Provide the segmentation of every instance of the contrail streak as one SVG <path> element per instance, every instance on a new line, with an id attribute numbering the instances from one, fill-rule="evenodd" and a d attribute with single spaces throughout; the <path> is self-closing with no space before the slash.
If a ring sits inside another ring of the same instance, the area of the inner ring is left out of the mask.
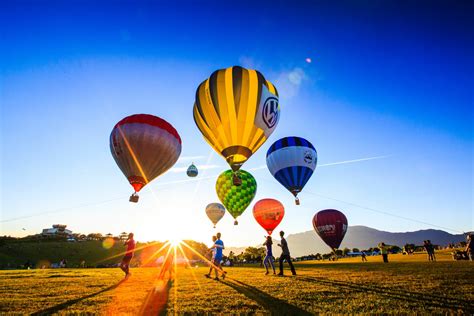
<path id="1" fill-rule="evenodd" d="M 378 156 L 363 158 L 351 160 L 342 161 L 338 162 L 322 164 L 318 165 L 317 167 L 333 166 L 334 165 L 346 164 L 364 161 L 380 159 L 387 158 L 391 157 L 393 155 L 386 155 L 384 156 Z"/>
<path id="2" fill-rule="evenodd" d="M 0 223 L 4 223 L 9 222 L 26 219 L 47 214 L 59 213 L 64 211 L 87 207 L 94 206 L 107 203 L 118 200 L 124 199 L 124 197 L 119 197 L 106 200 L 93 203 L 84 204 L 72 207 L 62 208 L 54 210 L 28 215 L 0 220 Z M 175 180 L 164 182 L 160 182 L 154 183 L 148 186 L 150 190 L 141 194 L 142 195 L 150 193 L 150 191 L 154 194 L 152 190 L 154 186 L 155 187 L 164 186 L 168 186 L 171 184 L 178 184 L 183 183 L 198 182 L 198 184 L 202 181 L 206 181 L 211 179 L 215 179 L 218 175 L 207 176 L 203 176 L 195 178 L 179 180 Z M 378 156 L 362 158 L 337 162 L 329 163 L 318 165 L 318 167 L 323 167 L 343 164 L 347 164 L 365 161 L 388 158 L 393 155 L 385 155 L 383 156 Z M 254 168 L 246 169 L 249 171 L 255 171 L 265 169 L 268 167 L 266 165 L 262 165 Z M 193 200 L 196 193 L 197 189 L 196 187 L 193 197 Z M 207 163 L 209 163 L 210 157 L 209 155 Z"/>

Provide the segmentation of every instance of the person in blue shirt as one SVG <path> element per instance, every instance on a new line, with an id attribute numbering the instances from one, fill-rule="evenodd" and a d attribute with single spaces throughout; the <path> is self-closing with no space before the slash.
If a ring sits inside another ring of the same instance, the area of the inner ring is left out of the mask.
<path id="1" fill-rule="evenodd" d="M 222 240 L 220 239 L 221 237 L 221 233 L 217 233 L 216 235 L 217 239 L 213 247 L 215 248 L 215 255 L 213 263 L 215 267 L 215 276 L 216 274 L 215 280 L 219 280 L 218 273 L 219 271 L 223 272 L 221 276 L 224 280 L 226 272 L 224 272 L 221 266 L 221 262 L 223 258 L 223 254 L 224 244 Z"/>
<path id="2" fill-rule="evenodd" d="M 264 259 L 264 265 L 266 269 L 266 271 L 265 275 L 267 275 L 269 274 L 269 270 L 268 268 L 270 264 L 273 270 L 273 274 L 277 274 L 276 273 L 273 260 L 272 247 L 273 242 L 272 241 L 272 237 L 267 235 L 266 240 L 263 245 L 266 246 L 266 255 Z"/>

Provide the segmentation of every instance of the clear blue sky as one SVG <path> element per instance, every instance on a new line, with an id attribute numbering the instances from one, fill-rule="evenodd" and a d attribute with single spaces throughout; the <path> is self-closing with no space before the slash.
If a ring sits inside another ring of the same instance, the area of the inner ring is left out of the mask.
<path id="1" fill-rule="evenodd" d="M 169 235 L 205 241 L 214 231 L 204 213 L 205 204 L 218 200 L 214 188 L 215 178 L 227 165 L 204 141 L 192 118 L 195 89 L 213 70 L 235 65 L 259 69 L 280 90 L 281 121 L 268 142 L 246 164 L 244 169 L 259 168 L 253 171 L 258 183 L 257 199 L 268 197 L 280 199 L 286 207 L 286 216 L 280 227 L 291 234 L 312 229 L 311 217 L 322 208 L 338 208 L 346 214 L 350 225 L 365 225 L 389 231 L 403 231 L 431 228 L 426 224 L 381 214 L 354 204 L 460 231 L 473 230 L 473 82 L 474 30 L 472 2 L 404 1 L 344 1 L 336 5 L 329 1 L 292 1 L 208 3 L 109 2 L 85 1 L 44 2 L 4 1 L 0 4 L 1 204 L 1 234 L 21 236 L 38 232 L 54 223 L 67 223 L 72 230 L 85 233 L 135 231 L 139 240 L 166 239 Z M 108 142 L 111 129 L 122 117 L 135 113 L 148 113 L 162 117 L 175 126 L 183 139 L 182 160 L 168 173 L 157 179 L 144 190 L 137 206 L 127 202 L 131 189 L 110 155 Z M 292 196 L 263 168 L 266 150 L 278 138 L 292 135 L 305 137 L 316 146 L 320 165 L 301 195 L 302 206 L 294 206 Z M 227 213 L 219 225 L 228 246 L 258 243 L 265 232 L 253 221 L 251 204 L 236 227 Z M 201 170 L 199 181 L 188 181 L 183 169 L 193 160 Z M 372 160 L 324 166 L 331 163 L 380 156 Z"/>

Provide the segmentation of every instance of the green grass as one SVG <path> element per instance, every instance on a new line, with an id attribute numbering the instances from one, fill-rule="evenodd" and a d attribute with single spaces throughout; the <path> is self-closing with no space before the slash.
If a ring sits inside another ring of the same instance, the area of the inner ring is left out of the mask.
<path id="1" fill-rule="evenodd" d="M 268 314 L 361 313 L 474 313 L 474 262 L 453 262 L 447 253 L 438 253 L 439 262 L 427 262 L 424 255 L 405 256 L 393 255 L 389 264 L 382 263 L 380 257 L 369 257 L 369 263 L 363 263 L 356 259 L 348 259 L 335 262 L 305 262 L 295 264 L 298 274 L 295 278 L 286 270 L 286 277 L 265 276 L 263 267 L 243 267 L 225 268 L 229 276 L 223 281 L 216 281 L 203 277 L 208 268 L 178 268 L 176 278 L 171 282 L 156 280 L 157 268 L 132 268 L 133 275 L 126 281 L 122 282 L 123 274 L 119 269 L 75 269 L 19 270 L 0 271 L 0 314 L 10 312 L 22 314 L 29 313 L 51 314 L 58 313 L 142 314 L 155 314 L 159 312 L 177 313 Z"/>

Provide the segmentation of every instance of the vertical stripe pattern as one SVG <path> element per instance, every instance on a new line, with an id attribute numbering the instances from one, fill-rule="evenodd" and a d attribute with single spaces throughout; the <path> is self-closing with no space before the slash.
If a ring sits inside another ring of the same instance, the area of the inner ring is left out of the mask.
<path id="1" fill-rule="evenodd" d="M 274 144 L 272 144 L 267 152 L 267 166 L 272 175 L 285 187 L 296 196 L 301 191 L 312 175 L 317 165 L 317 152 L 313 145 L 305 139 L 300 137 L 286 137 L 276 141 Z"/>
<path id="2" fill-rule="evenodd" d="M 272 133 L 278 121 L 280 109 L 278 102 L 278 93 L 273 84 L 266 80 L 262 74 L 255 70 L 246 69 L 239 66 L 235 66 L 225 69 L 221 69 L 212 73 L 210 77 L 200 84 L 197 89 L 193 112 L 194 121 L 206 140 L 214 150 L 223 156 L 234 170 L 238 170 L 243 163 L 248 160 L 251 155 L 256 152 Z"/>

